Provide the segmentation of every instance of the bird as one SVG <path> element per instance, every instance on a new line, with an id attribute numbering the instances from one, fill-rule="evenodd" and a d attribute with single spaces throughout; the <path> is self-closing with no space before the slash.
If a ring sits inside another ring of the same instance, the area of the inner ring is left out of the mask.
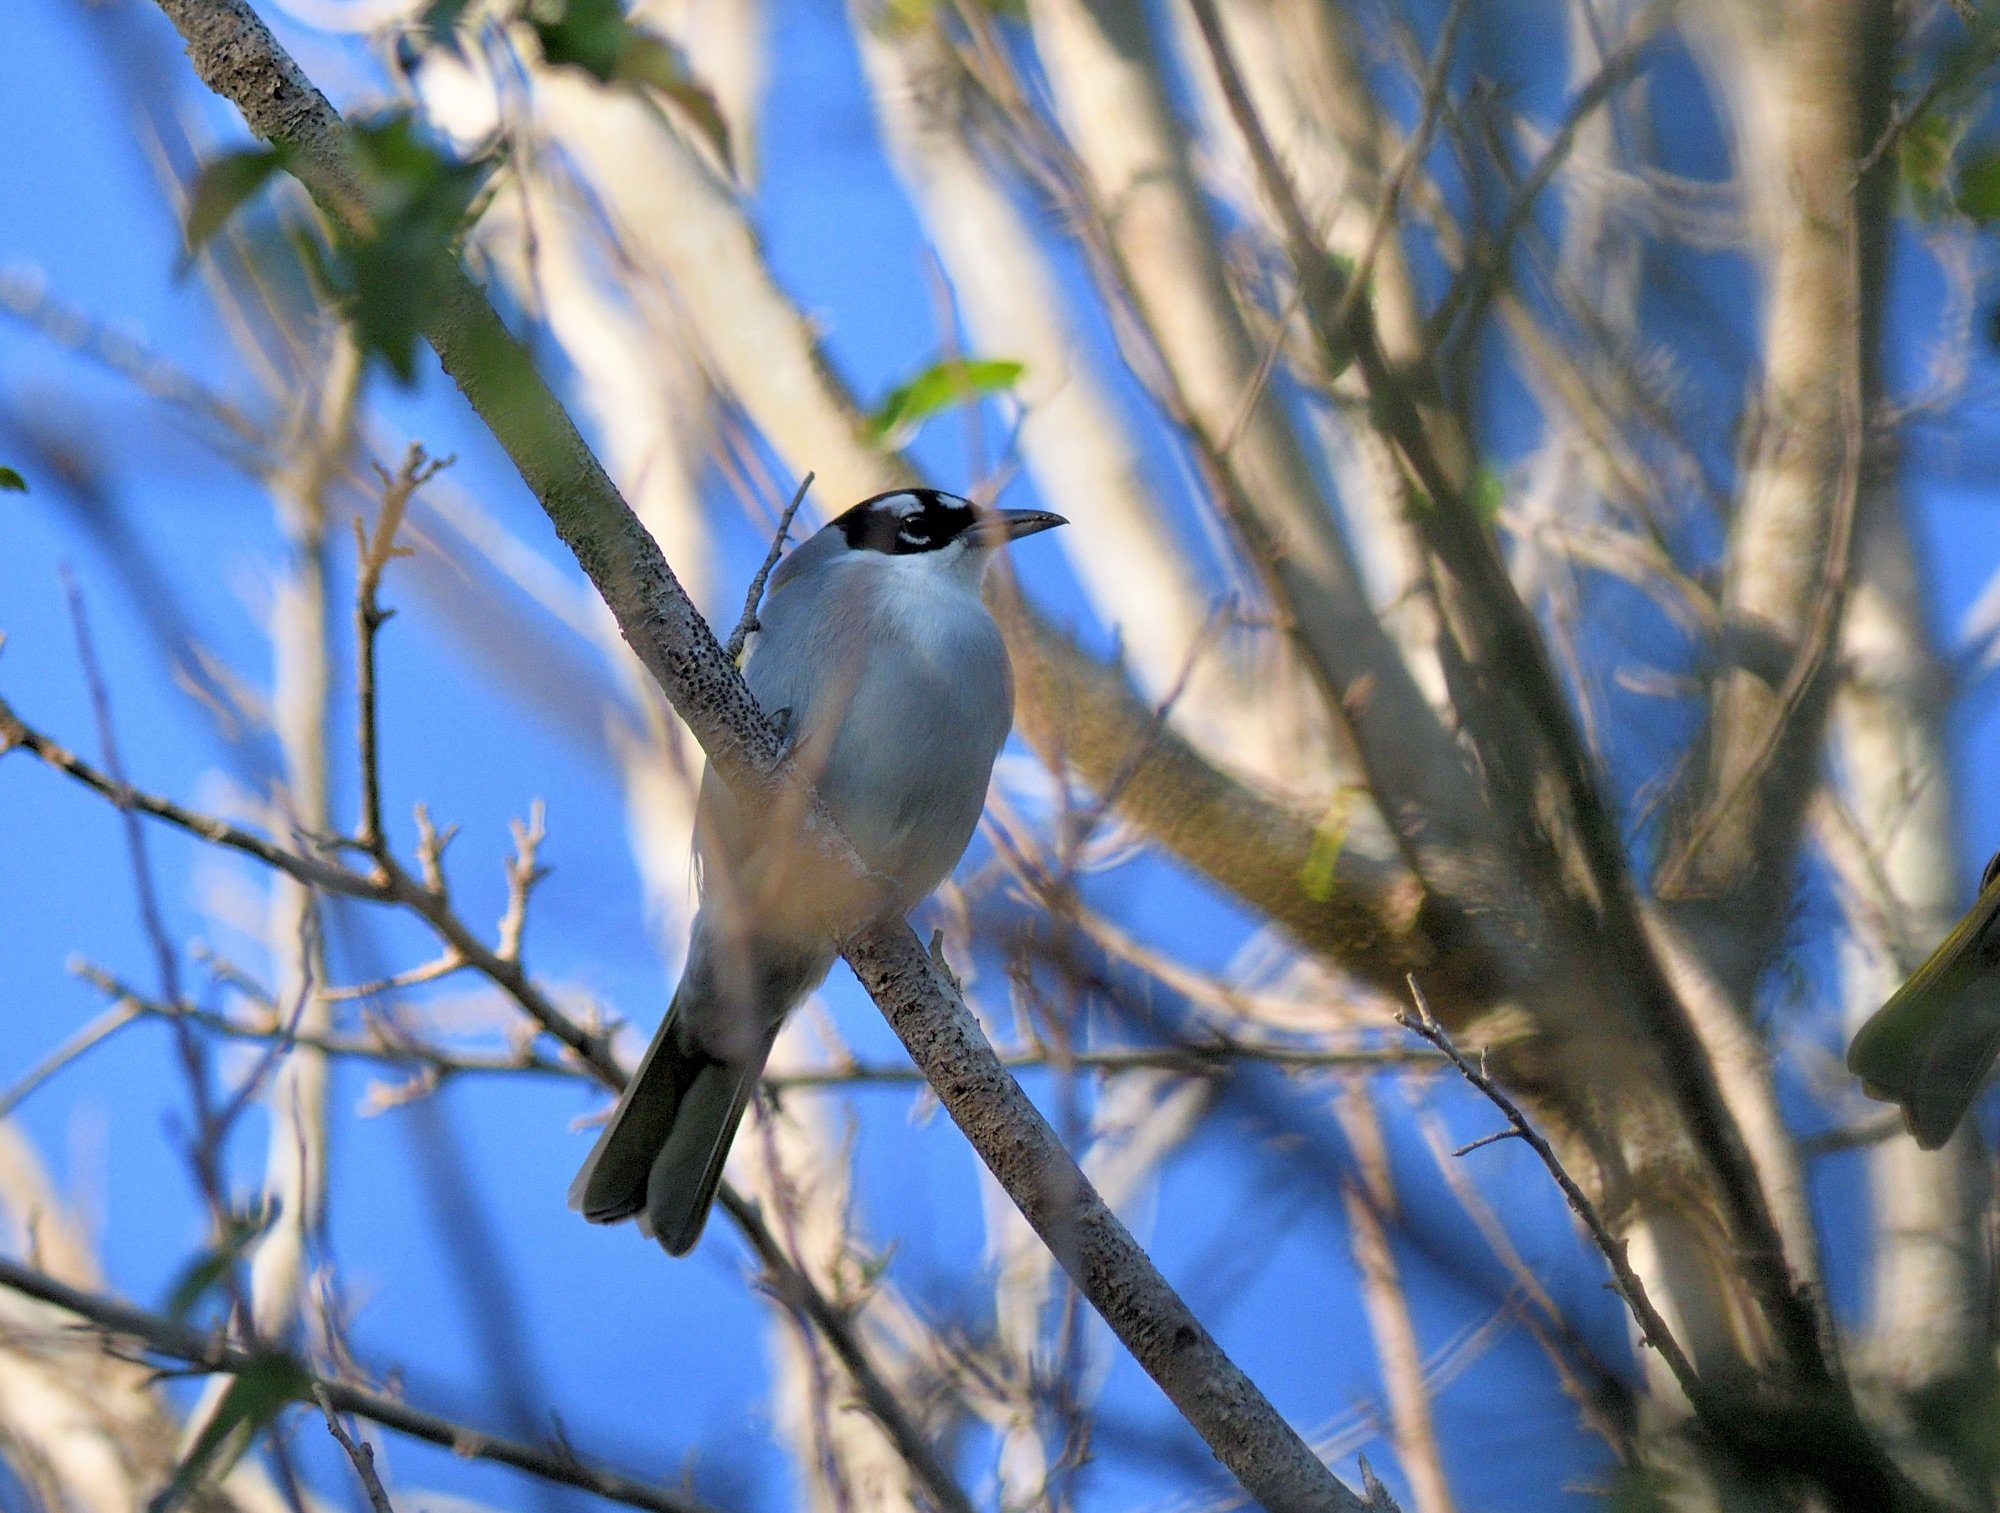
<path id="1" fill-rule="evenodd" d="M 884 918 L 900 917 L 929 895 L 958 864 L 982 813 L 991 770 L 1012 725 L 1012 672 L 1003 638 L 980 593 L 985 570 L 1003 545 L 1069 522 L 1044 510 L 995 510 L 932 488 L 909 488 L 875 495 L 846 510 L 792 550 L 773 573 L 743 668 L 744 679 L 865 867 L 866 878 L 827 864 L 801 821 L 739 797 L 709 768 L 696 803 L 695 852 L 699 897 L 683 973 L 661 1024 L 571 1187 L 568 1204 L 591 1223 L 632 1219 L 672 1256 L 689 1252 L 703 1230 L 731 1144 L 784 1018 L 827 975 L 843 935 Z"/>
<path id="2" fill-rule="evenodd" d="M 1922 1149 L 1937 1150 L 1947 1142 L 1965 1116 L 2000 1051 L 2000 853 L 1987 864 L 1974 905 L 1917 970 L 1857 1032 L 1848 1050 L 1847 1064 L 1870 1096 L 1901 1104 L 1907 1128 Z"/>

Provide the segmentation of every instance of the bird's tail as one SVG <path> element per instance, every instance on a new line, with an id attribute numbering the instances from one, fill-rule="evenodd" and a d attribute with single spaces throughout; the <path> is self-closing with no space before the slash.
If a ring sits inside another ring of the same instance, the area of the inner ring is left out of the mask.
<path id="1" fill-rule="evenodd" d="M 785 1013 L 826 973 L 828 959 L 792 954 L 757 961 L 749 971 L 728 973 L 742 988 L 727 1005 L 712 951 L 701 949 L 700 937 L 666 1016 L 569 1191 L 568 1203 L 592 1223 L 613 1223 L 632 1217 L 673 1256 L 687 1253 L 700 1237 L 732 1142 Z"/>

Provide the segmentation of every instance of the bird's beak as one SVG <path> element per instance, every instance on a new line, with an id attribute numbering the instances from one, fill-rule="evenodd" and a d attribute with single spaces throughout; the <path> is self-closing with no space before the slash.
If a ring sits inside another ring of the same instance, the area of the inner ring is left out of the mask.
<path id="1" fill-rule="evenodd" d="M 1035 510 L 1002 510 L 992 512 L 990 529 L 999 542 L 1012 542 L 1069 523 L 1066 517 L 1051 512 Z"/>

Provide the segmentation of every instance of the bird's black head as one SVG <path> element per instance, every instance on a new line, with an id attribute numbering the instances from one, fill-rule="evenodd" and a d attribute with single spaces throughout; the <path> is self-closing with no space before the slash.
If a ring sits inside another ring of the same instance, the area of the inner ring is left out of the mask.
<path id="1" fill-rule="evenodd" d="M 952 543 L 977 524 L 977 513 L 969 500 L 933 489 L 919 488 L 879 494 L 856 505 L 835 519 L 833 525 L 841 531 L 850 549 L 901 555 L 940 550 Z"/>

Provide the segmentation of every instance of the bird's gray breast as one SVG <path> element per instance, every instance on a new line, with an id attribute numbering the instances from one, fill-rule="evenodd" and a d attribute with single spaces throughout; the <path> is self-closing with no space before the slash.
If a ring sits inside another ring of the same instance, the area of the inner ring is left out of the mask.
<path id="1" fill-rule="evenodd" d="M 765 710 L 789 709 L 793 745 L 835 817 L 870 869 L 894 881 L 897 908 L 908 908 L 935 888 L 956 864 L 978 823 L 992 766 L 1012 722 L 1011 670 L 999 631 L 977 595 L 976 574 L 947 573 L 918 557 L 850 552 L 813 573 L 795 573 L 773 594 L 761 616 L 763 627 L 744 674 Z"/>

